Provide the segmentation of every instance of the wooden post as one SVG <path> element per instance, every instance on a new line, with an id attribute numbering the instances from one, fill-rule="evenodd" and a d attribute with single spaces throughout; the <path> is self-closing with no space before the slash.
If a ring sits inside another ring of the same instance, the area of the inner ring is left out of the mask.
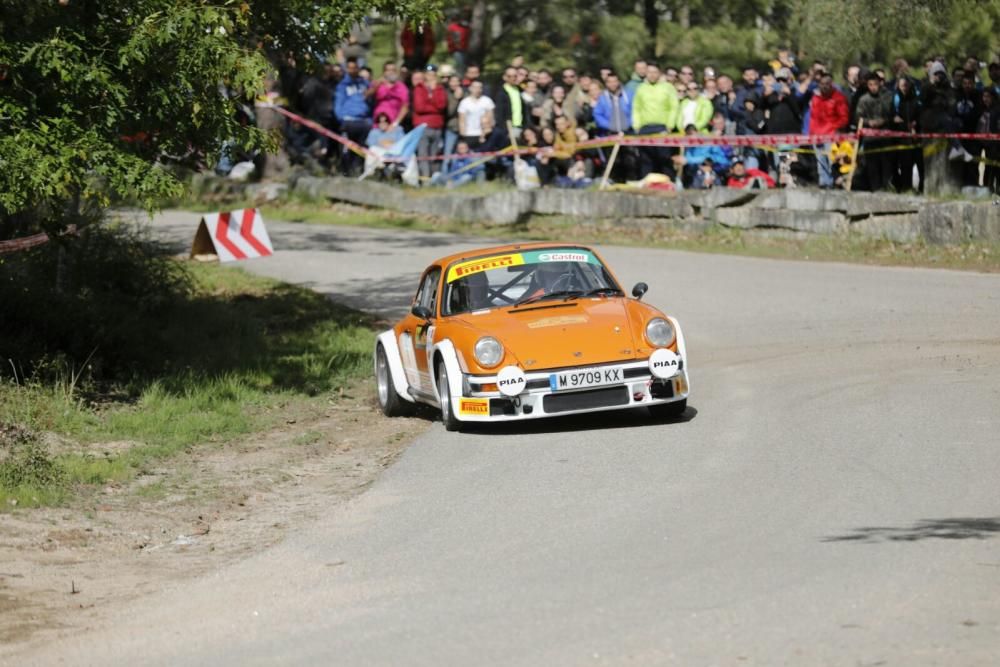
<path id="1" fill-rule="evenodd" d="M 599 190 L 604 190 L 607 186 L 608 181 L 619 151 L 621 145 L 620 141 L 617 140 L 613 148 L 601 181 L 599 186 Z"/>

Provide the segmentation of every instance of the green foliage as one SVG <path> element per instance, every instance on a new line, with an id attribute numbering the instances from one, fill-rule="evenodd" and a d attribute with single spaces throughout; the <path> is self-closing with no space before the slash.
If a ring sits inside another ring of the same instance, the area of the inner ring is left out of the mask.
<path id="1" fill-rule="evenodd" d="M 63 252 L 50 244 L 0 264 L 0 297 L 6 315 L 0 320 L 0 358 L 12 361 L 0 366 L 0 377 L 22 380 L 34 378 L 56 387 L 83 389 L 98 395 L 125 393 L 136 397 L 157 383 L 167 392 L 182 393 L 202 375 L 221 378 L 235 372 L 240 380 L 223 383 L 230 389 L 244 383 L 255 389 L 287 389 L 311 395 L 328 390 L 366 365 L 370 349 L 370 319 L 358 312 L 332 304 L 320 294 L 216 266 L 181 263 L 169 257 L 160 246 L 144 241 L 127 227 L 93 226 Z M 60 290 L 53 278 L 60 268 L 75 290 Z"/>
<path id="2" fill-rule="evenodd" d="M 58 309 L 49 316 L 47 328 L 34 329 L 31 337 L 17 339 L 21 355 L 9 359 L 11 328 L 0 332 L 0 415 L 38 431 L 52 431 L 79 443 L 134 442 L 124 451 L 103 456 L 62 451 L 50 457 L 43 449 L 23 449 L 15 459 L 4 457 L 3 432 L 0 428 L 0 461 L 11 462 L 0 470 L 0 503 L 13 498 L 19 506 L 58 503 L 76 486 L 127 481 L 153 463 L 196 445 L 227 440 L 272 426 L 324 399 L 317 400 L 369 371 L 374 336 L 371 317 L 331 303 L 321 294 L 215 265 L 185 264 L 163 258 L 180 276 L 165 275 L 163 288 L 144 282 L 157 306 L 134 318 L 122 316 L 129 307 L 138 308 L 136 298 L 119 289 L 120 303 L 81 322 L 61 321 Z M 90 356 L 64 356 L 33 366 L 25 360 L 43 358 L 54 345 L 49 335 L 67 336 L 76 326 L 77 348 Z M 109 317 L 119 317 L 114 347 L 104 347 L 96 322 Z M 36 311 L 52 309 L 44 300 L 35 304 Z M 93 304 L 115 301 L 109 292 Z M 135 261 L 140 265 L 148 260 L 136 254 Z M 125 246 L 141 246 L 126 237 Z M 27 317 L 43 321 L 38 311 Z M 130 270 L 119 265 L 122 276 Z"/>
<path id="3" fill-rule="evenodd" d="M 100 383 L 156 372 L 162 364 L 161 350 L 172 313 L 190 294 L 190 279 L 183 266 L 165 256 L 155 244 L 145 242 L 125 227 L 94 225 L 69 242 L 50 243 L 28 252 L 7 256 L 0 264 L 0 299 L 4 304 L 4 317 L 0 319 L 0 358 L 14 360 L 21 375 L 64 385 L 73 384 L 73 376 L 83 373 L 84 380 Z M 7 363 L 0 370 L 0 376 L 13 370 Z"/>
<path id="4" fill-rule="evenodd" d="M 275 138 L 239 120 L 239 110 L 261 91 L 271 58 L 276 62 L 290 56 L 300 61 L 332 51 L 354 22 L 376 10 L 387 16 L 435 17 L 439 0 L 244 0 L 1 0 L 0 5 L 0 239 L 37 226 L 52 230 L 88 220 L 119 196 L 152 208 L 158 201 L 179 196 L 183 186 L 164 165 L 177 164 L 195 166 L 214 159 L 228 140 L 247 150 L 273 147 Z"/>
<path id="5" fill-rule="evenodd" d="M 236 123 L 237 99 L 220 94 L 219 84 L 225 82 L 241 96 L 253 95 L 260 86 L 268 63 L 259 53 L 235 46 L 232 35 L 247 28 L 247 18 L 234 3 L 214 4 L 181 0 L 121 0 L 117 2 L 35 2 L 31 0 L 7 0 L 0 10 L 0 59 L 6 71 L 0 92 L 0 213 L 5 217 L 28 213 L 49 229 L 77 220 L 81 208 L 107 206 L 115 195 L 126 195 L 151 207 L 157 199 L 178 194 L 181 183 L 155 163 L 173 156 L 182 161 L 217 152 L 224 140 L 233 137 L 247 148 L 265 146 L 265 135 Z"/>
<path id="6" fill-rule="evenodd" d="M 738 79 L 741 68 L 749 64 L 760 64 L 767 60 L 769 55 L 773 55 L 773 47 L 779 40 L 773 32 L 757 32 L 727 21 L 710 27 L 696 26 L 685 29 L 674 23 L 662 24 L 658 34 L 658 38 L 661 66 L 672 66 L 678 68 L 684 63 L 698 69 L 710 65 L 720 72 L 725 72 Z"/>
<path id="7" fill-rule="evenodd" d="M 984 60 L 996 57 L 1000 44 L 1000 3 L 968 0 L 824 0 L 790 0 L 787 23 L 783 27 L 783 33 L 796 49 L 812 58 L 818 58 L 832 62 L 837 70 L 852 62 L 888 65 L 898 57 L 907 58 L 911 65 L 922 65 L 925 58 L 942 55 L 954 66 L 961 65 L 967 55 L 974 54 Z"/>
<path id="8" fill-rule="evenodd" d="M 0 511 L 12 506 L 35 506 L 56 501 L 63 496 L 67 480 L 66 472 L 50 457 L 46 448 L 39 442 L 36 434 L 32 431 L 14 424 L 0 422 Z"/>
<path id="9" fill-rule="evenodd" d="M 471 25 L 485 45 L 485 62 L 493 71 L 507 63 L 512 55 L 523 54 L 531 65 L 556 69 L 572 65 L 593 71 L 607 61 L 623 72 L 631 70 L 631 61 L 638 56 L 652 57 L 669 64 L 709 65 L 737 76 L 742 65 L 753 63 L 760 65 L 774 57 L 777 47 L 789 44 L 802 60 L 817 58 L 830 62 L 838 72 L 848 62 L 887 64 L 899 56 L 917 65 L 928 55 L 943 55 L 956 66 L 970 53 L 984 60 L 996 59 L 1000 50 L 1000 3 L 969 0 L 645 0 L 638 2 L 556 0 L 540 3 L 529 0 L 508 0 L 504 2 L 482 2 L 481 19 Z M 651 5 L 658 20 L 647 25 L 643 11 Z M 456 8 L 469 4 L 457 0 L 448 4 Z"/>
<path id="10" fill-rule="evenodd" d="M 374 15 L 386 18 L 398 17 L 419 23 L 437 20 L 440 16 L 441 0 L 341 0 L 337 1 L 297 0 L 247 0 L 245 4 L 251 17 L 251 33 L 268 51 L 297 54 L 303 62 L 307 56 L 324 56 L 334 51 L 354 24 Z"/>

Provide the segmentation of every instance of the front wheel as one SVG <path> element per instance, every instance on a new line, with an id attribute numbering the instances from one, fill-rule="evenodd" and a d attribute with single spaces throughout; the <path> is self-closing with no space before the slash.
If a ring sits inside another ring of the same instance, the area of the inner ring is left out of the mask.
<path id="1" fill-rule="evenodd" d="M 387 417 L 394 417 L 406 415 L 409 411 L 409 404 L 397 394 L 393 381 L 391 371 L 383 345 L 379 343 L 376 348 L 375 367 L 377 397 L 380 409 Z"/>
<path id="2" fill-rule="evenodd" d="M 654 419 L 661 420 L 676 419 L 681 417 L 686 410 L 687 404 L 687 398 L 678 401 L 648 406 L 648 410 L 650 414 Z"/>
<path id="3" fill-rule="evenodd" d="M 442 421 L 447 431 L 460 431 L 462 423 L 455 417 L 448 379 L 447 372 L 444 363 L 440 363 L 437 369 L 437 383 L 439 403 L 441 408 Z"/>

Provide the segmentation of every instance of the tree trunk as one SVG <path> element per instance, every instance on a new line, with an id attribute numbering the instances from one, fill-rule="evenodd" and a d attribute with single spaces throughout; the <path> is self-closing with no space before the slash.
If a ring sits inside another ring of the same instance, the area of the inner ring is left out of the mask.
<path id="1" fill-rule="evenodd" d="M 656 0 L 644 0 L 644 20 L 651 42 L 649 50 L 650 55 L 654 54 L 656 49 L 659 19 L 659 15 L 656 4 Z"/>
<path id="2" fill-rule="evenodd" d="M 486 49 L 487 9 L 486 0 L 476 0 L 473 4 L 471 13 L 470 26 L 468 62 L 477 64 L 482 66 Z"/>
<path id="3" fill-rule="evenodd" d="M 678 10 L 678 23 L 681 28 L 685 30 L 689 29 L 691 27 L 690 22 L 690 7 L 689 2 L 685 1 L 680 3 Z"/>

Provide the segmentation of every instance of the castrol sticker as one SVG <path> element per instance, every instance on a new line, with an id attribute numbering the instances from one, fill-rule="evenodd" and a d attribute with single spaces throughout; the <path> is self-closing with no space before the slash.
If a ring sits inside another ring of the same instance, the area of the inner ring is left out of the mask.
<path id="1" fill-rule="evenodd" d="M 680 369 L 680 357 L 675 353 L 668 349 L 658 349 L 653 352 L 649 359 L 649 365 L 652 375 L 658 378 L 663 379 L 672 377 L 678 373 Z"/>
<path id="2" fill-rule="evenodd" d="M 576 262 L 587 262 L 589 258 L 587 254 L 569 252 L 571 253 L 542 253 L 538 255 L 538 260 L 541 262 L 559 262 L 563 261 Z"/>
<path id="3" fill-rule="evenodd" d="M 497 380 L 497 385 L 500 392 L 507 396 L 518 396 L 526 387 L 526 378 L 524 372 L 519 368 L 515 366 L 506 366 L 498 373 Z"/>
<path id="4" fill-rule="evenodd" d="M 525 263 L 564 262 L 569 262 L 599 264 L 597 258 L 590 252 L 582 249 L 574 248 L 556 248 L 539 251 L 529 251 L 522 253 Z"/>

